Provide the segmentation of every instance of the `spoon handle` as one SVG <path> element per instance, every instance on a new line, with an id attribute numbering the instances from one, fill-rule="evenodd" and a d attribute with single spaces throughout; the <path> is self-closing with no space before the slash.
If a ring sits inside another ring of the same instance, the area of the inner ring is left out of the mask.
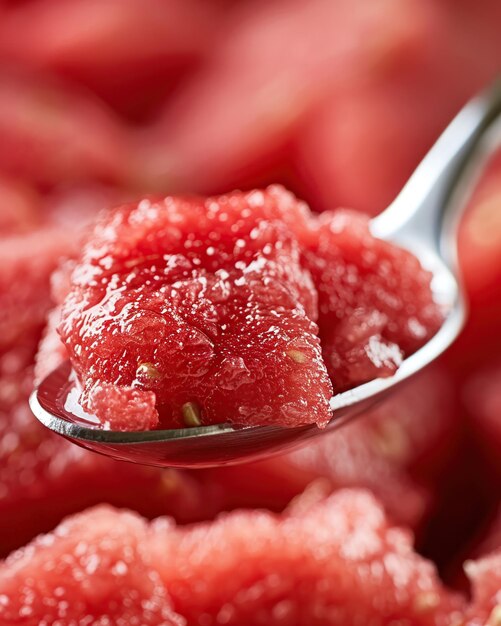
<path id="1" fill-rule="evenodd" d="M 419 253 L 420 249 L 434 250 L 453 270 L 456 266 L 456 228 L 460 217 L 483 167 L 501 142 L 501 126 L 495 123 L 501 116 L 501 78 L 487 91 L 470 101 L 451 122 L 425 157 L 391 205 L 379 216 L 371 221 L 371 230 L 375 236 L 389 240 Z"/>

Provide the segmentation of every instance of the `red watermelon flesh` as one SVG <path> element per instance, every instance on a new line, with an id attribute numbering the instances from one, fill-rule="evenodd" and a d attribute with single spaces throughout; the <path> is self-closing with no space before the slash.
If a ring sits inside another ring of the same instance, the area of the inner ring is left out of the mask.
<path id="1" fill-rule="evenodd" d="M 60 228 L 47 227 L 20 234 L 0 238 L 0 353 L 14 346 L 16 342 L 22 341 L 26 334 L 35 332 L 38 336 L 41 332 L 51 303 L 49 277 L 61 259 L 73 253 L 76 243 L 68 238 Z"/>
<path id="2" fill-rule="evenodd" d="M 6 177 L 0 176 L 0 235 L 18 232 L 23 232 L 37 225 L 39 218 L 37 214 L 38 204 L 38 198 L 36 193 L 28 184 L 24 184 L 10 179 Z"/>
<path id="3" fill-rule="evenodd" d="M 161 577 L 172 598 L 175 609 L 191 623 L 252 625 L 267 624 L 323 626 L 330 624 L 352 625 L 366 623 L 381 625 L 391 623 L 411 623 L 416 626 L 450 624 L 453 615 L 463 604 L 442 587 L 432 565 L 413 553 L 409 533 L 388 525 L 381 509 L 372 496 L 364 492 L 343 491 L 322 502 L 300 502 L 282 518 L 263 512 L 235 513 L 222 517 L 214 523 L 175 531 L 170 522 L 154 522 L 150 549 Z"/>
<path id="4" fill-rule="evenodd" d="M 351 212 L 326 213 L 318 218 L 280 186 L 263 191 L 237 192 L 220 198 L 147 200 L 120 208 L 101 218 L 72 276 L 72 287 L 64 305 L 60 332 L 83 386 L 82 402 L 108 429 L 145 428 L 157 425 L 194 425 L 228 421 L 237 424 L 278 424 L 290 426 L 314 422 L 322 426 L 329 420 L 328 402 L 330 391 L 316 336 L 317 298 L 323 355 L 336 391 L 394 372 L 404 356 L 414 351 L 435 333 L 443 319 L 430 291 L 430 276 L 410 253 L 371 236 L 366 218 Z M 118 385 L 123 393 L 113 393 L 109 385 Z M 105 400 L 113 396 L 111 410 Z"/>
<path id="5" fill-rule="evenodd" d="M 387 242 L 375 238 L 370 234 L 368 218 L 355 212 L 339 211 L 325 213 L 312 219 L 310 230 L 299 235 L 306 250 L 304 258 L 318 292 L 319 324 L 324 359 L 336 392 L 378 377 L 392 375 L 405 357 L 429 340 L 439 328 L 443 320 L 442 313 L 433 299 L 430 287 L 431 274 L 422 268 L 418 260 L 410 253 Z"/>
<path id="6" fill-rule="evenodd" d="M 46 70 L 85 85 L 121 112 L 142 116 L 155 101 L 163 98 L 177 76 L 198 61 L 211 39 L 216 13 L 212 4 L 194 0 L 124 0 L 118 4 L 109 0 L 74 0 L 69 3 L 62 0 L 51 0 L 19 4 L 6 10 L 0 25 L 0 56 L 5 60 L 35 70 Z"/>
<path id="7" fill-rule="evenodd" d="M 32 626 L 46 624 L 113 624 L 117 626 L 183 626 L 184 621 L 171 610 L 170 603 L 158 574 L 150 567 L 143 557 L 141 548 L 147 531 L 146 522 L 132 514 L 115 512 L 104 507 L 75 517 L 62 523 L 53 534 L 39 537 L 34 543 L 12 555 L 0 569 L 0 624 L 24 624 Z"/>
<path id="8" fill-rule="evenodd" d="M 289 0 L 286 7 L 283 3 L 243 3 L 243 7 L 233 12 L 223 27 L 224 35 L 215 41 L 201 72 L 183 85 L 177 94 L 166 103 L 164 114 L 146 136 L 136 170 L 160 190 L 195 191 L 202 193 L 218 193 L 235 186 L 247 188 L 260 177 L 268 183 L 274 182 L 274 166 L 278 163 L 284 170 L 291 160 L 290 145 L 299 134 L 305 119 L 316 116 L 318 107 L 330 92 L 340 93 L 360 75 L 367 76 L 375 66 L 395 67 L 405 71 L 426 44 L 426 29 L 430 20 L 419 2 L 387 0 L 376 5 L 368 0 L 360 2 L 320 0 Z"/>
<path id="9" fill-rule="evenodd" d="M 297 136 L 297 170 L 307 189 L 306 198 L 320 211 L 341 206 L 348 206 L 374 214 L 379 213 L 393 200 L 440 133 L 465 102 L 496 76 L 500 69 L 501 45 L 494 26 L 501 17 L 498 4 L 493 0 L 482 3 L 482 8 L 473 0 L 462 1 L 459 8 L 457 3 L 428 0 L 409 0 L 400 6 L 399 24 L 407 24 L 407 38 L 414 36 L 414 54 L 405 59 L 381 26 L 380 49 L 366 65 L 361 65 L 342 86 L 325 97 L 319 110 L 315 110 Z M 390 10 L 381 21 L 395 22 L 394 14 Z"/>
<path id="10" fill-rule="evenodd" d="M 54 185 L 81 181 L 112 182 L 123 181 L 127 176 L 128 139 L 124 129 L 112 112 L 87 94 L 38 75 L 17 71 L 8 71 L 3 66 L 0 70 L 0 133 L 2 140 L 0 147 L 0 169 L 5 173 L 47 188 Z"/>
<path id="11" fill-rule="evenodd" d="M 384 506 L 391 519 L 418 529 L 429 513 L 433 502 L 433 490 L 417 483 L 409 475 L 395 460 L 391 461 L 391 452 L 383 448 L 378 450 L 382 440 L 374 436 L 361 420 L 345 427 L 331 437 L 324 437 L 316 443 L 297 450 L 288 455 L 288 463 L 305 475 L 325 477 L 329 480 L 334 488 L 349 487 L 363 487 L 371 490 Z"/>
<path id="12" fill-rule="evenodd" d="M 118 506 L 133 507 L 148 516 L 171 514 L 181 521 L 192 521 L 213 516 L 221 507 L 221 498 L 213 486 L 207 483 L 201 484 L 197 477 L 173 470 L 162 471 L 113 461 L 80 449 L 44 428 L 32 415 L 28 406 L 28 398 L 33 386 L 33 363 L 45 315 L 51 305 L 49 282 L 50 273 L 58 263 L 60 255 L 73 253 L 77 240 L 77 222 L 70 229 L 45 227 L 0 239 L 0 257 L 2 261 L 0 273 L 0 327 L 2 334 L 0 341 L 0 555 L 24 543 L 38 533 L 54 527 L 63 516 L 99 502 L 110 502 Z M 46 347 L 39 369 L 39 376 L 47 374 L 65 358 L 64 349 L 59 339 L 51 334 L 52 345 Z M 57 313 L 52 314 L 53 325 Z"/>
<path id="13" fill-rule="evenodd" d="M 246 507 L 265 507 L 280 511 L 313 481 L 324 480 L 327 487 L 333 490 L 348 486 L 369 488 L 379 499 L 392 519 L 416 529 L 427 518 L 433 499 L 429 488 L 414 482 L 408 472 L 436 483 L 455 445 L 455 427 L 459 426 L 451 389 L 451 383 L 440 368 L 435 367 L 416 378 L 378 408 L 366 415 L 363 419 L 347 425 L 334 435 L 307 446 L 304 450 L 260 462 L 238 466 L 208 469 L 196 474 L 205 486 L 219 492 L 222 506 L 226 509 Z M 38 377 L 42 377 L 67 358 L 67 353 L 53 326 L 42 343 L 38 356 Z M 51 318 L 54 325 L 59 321 L 60 312 L 56 310 Z"/>
<path id="14" fill-rule="evenodd" d="M 313 482 L 322 479 L 326 488 L 332 490 L 344 487 L 366 487 L 376 494 L 392 519 L 417 529 L 429 514 L 432 497 L 428 489 L 415 483 L 407 474 L 407 468 L 435 477 L 448 457 L 448 447 L 453 441 L 451 434 L 451 420 L 455 419 L 455 411 L 433 410 L 436 402 L 442 409 L 448 407 L 450 399 L 449 386 L 439 372 L 434 370 L 402 390 L 398 395 L 361 420 L 345 426 L 342 431 L 309 446 L 303 451 L 251 464 L 208 469 L 197 473 L 196 477 L 206 488 L 218 492 L 221 505 L 226 511 L 236 508 L 264 507 L 279 511 Z M 38 355 L 38 376 L 42 377 L 67 358 L 67 353 L 54 328 L 47 334 Z M 60 312 L 55 310 L 52 320 L 58 323 Z"/>
<path id="15" fill-rule="evenodd" d="M 390 526 L 377 502 L 367 492 L 346 490 L 320 502 L 314 496 L 300 500 L 282 517 L 259 511 L 230 513 L 211 523 L 177 528 L 171 520 L 160 519 L 148 527 L 134 515 L 100 507 L 64 522 L 52 535 L 42 538 L 10 557 L 0 569 L 0 618 L 11 619 L 22 609 L 27 625 L 61 617 L 77 621 L 85 614 L 97 617 L 113 610 L 112 619 L 137 620 L 142 624 L 161 622 L 148 621 L 170 606 L 190 624 L 236 624 L 243 626 L 307 624 L 311 626 L 373 624 L 410 623 L 416 626 L 446 626 L 457 622 L 463 608 L 462 600 L 444 589 L 432 564 L 413 552 L 410 533 Z"/>
<path id="16" fill-rule="evenodd" d="M 169 198 L 121 207 L 101 218 L 72 277 L 72 288 L 64 306 L 60 332 L 84 387 L 83 404 L 103 419 L 105 428 L 128 428 L 118 415 L 115 422 L 106 405 L 108 394 L 99 389 L 103 383 L 118 385 L 127 392 L 121 401 L 118 392 L 113 403 L 122 415 L 137 414 L 137 403 L 144 402 L 151 417 L 155 401 L 162 425 L 189 426 L 227 421 L 237 424 L 278 424 L 290 426 L 314 422 L 322 426 L 330 419 L 329 402 L 332 390 L 322 359 L 316 324 L 316 294 L 308 272 L 301 267 L 299 245 L 280 217 L 285 210 L 303 215 L 288 194 L 249 192 L 203 200 Z"/>

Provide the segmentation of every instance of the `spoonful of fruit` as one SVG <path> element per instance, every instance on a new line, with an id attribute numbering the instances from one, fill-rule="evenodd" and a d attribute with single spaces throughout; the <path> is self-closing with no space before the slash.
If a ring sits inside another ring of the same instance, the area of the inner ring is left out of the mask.
<path id="1" fill-rule="evenodd" d="M 465 307 L 456 269 L 455 228 L 480 169 L 499 143 L 497 120 L 501 112 L 500 86 L 470 102 L 450 124 L 389 208 L 373 221 L 346 209 L 316 215 L 281 186 L 205 199 L 193 197 L 150 198 L 103 214 L 77 260 L 66 271 L 58 288 L 60 365 L 44 378 L 30 400 L 33 413 L 45 426 L 79 445 L 114 458 L 156 466 L 201 467 L 253 460 L 285 450 L 340 426 L 373 405 L 444 352 L 458 336 L 465 319 Z M 49 345 L 59 345 L 55 333 Z"/>

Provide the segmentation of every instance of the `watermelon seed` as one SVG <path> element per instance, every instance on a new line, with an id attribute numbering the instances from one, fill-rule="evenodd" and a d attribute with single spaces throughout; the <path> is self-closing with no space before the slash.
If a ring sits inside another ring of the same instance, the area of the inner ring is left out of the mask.
<path id="1" fill-rule="evenodd" d="M 295 349 L 290 349 L 292 350 L 288 350 L 286 354 L 294 361 L 299 364 L 304 364 L 307 360 L 307 355 L 303 352 L 299 350 Z"/>
<path id="2" fill-rule="evenodd" d="M 185 425 L 189 427 L 196 427 L 201 426 L 201 420 L 200 418 L 201 414 L 199 405 L 195 402 L 186 402 L 182 407 L 182 412 Z"/>
<path id="3" fill-rule="evenodd" d="M 153 364 L 148 362 L 143 362 L 145 363 L 140 363 L 136 371 L 136 377 L 144 377 L 148 379 L 156 380 L 162 377 L 159 371 Z"/>

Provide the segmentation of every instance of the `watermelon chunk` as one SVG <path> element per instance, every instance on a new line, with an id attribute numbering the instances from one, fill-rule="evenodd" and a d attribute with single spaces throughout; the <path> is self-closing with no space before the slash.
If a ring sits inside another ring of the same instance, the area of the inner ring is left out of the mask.
<path id="1" fill-rule="evenodd" d="M 374 498 L 363 491 L 342 491 L 325 501 L 310 497 L 299 501 L 282 517 L 264 512 L 235 512 L 210 523 L 177 529 L 172 521 L 163 519 L 153 522 L 149 528 L 134 515 L 101 508 L 77 516 L 61 525 L 55 532 L 13 555 L 0 569 L 0 588 L 4 599 L 0 604 L 0 618 L 9 619 L 30 608 L 27 623 L 39 624 L 45 616 L 54 619 L 60 610 L 59 593 L 68 618 L 77 621 L 86 612 L 96 618 L 111 610 L 115 619 L 124 615 L 145 624 L 152 623 L 149 611 L 168 611 L 170 597 L 174 611 L 191 624 L 238 624 L 242 626 L 307 624 L 313 626 L 370 624 L 411 623 L 416 626 L 446 626 L 462 615 L 463 601 L 442 586 L 431 563 L 412 552 L 410 533 L 389 525 Z M 127 596 L 137 598 L 138 602 L 126 602 Z M 142 599 L 149 600 L 143 609 L 139 604 Z"/>
<path id="2" fill-rule="evenodd" d="M 213 30 L 215 13 L 213 7 L 197 0 L 125 0 L 119 4 L 108 0 L 78 0 L 68 3 L 63 0 L 41 1 L 13 6 L 4 11 L 0 25 L 0 55 L 3 60 L 37 70 L 43 69 L 80 83 L 91 89 L 123 113 L 140 115 L 151 106 L 152 102 L 162 98 L 178 74 L 192 66 L 205 50 Z"/>
<path id="3" fill-rule="evenodd" d="M 443 316 L 439 308 L 434 302 L 430 288 L 431 274 L 423 269 L 417 259 L 410 253 L 387 242 L 375 238 L 370 234 L 368 218 L 353 211 L 326 212 L 311 219 L 309 230 L 298 234 L 305 249 L 304 262 L 310 271 L 318 293 L 319 325 L 324 359 L 336 392 L 375 378 L 392 375 L 405 357 L 429 340 L 441 326 Z"/>
<path id="4" fill-rule="evenodd" d="M 364 492 L 347 490 L 337 493 L 326 501 L 300 501 L 281 519 L 264 512 L 235 513 L 221 518 L 212 524 L 174 531 L 170 522 L 155 522 L 153 526 L 152 549 L 156 567 L 172 598 L 175 610 L 195 624 L 202 614 L 211 625 L 225 620 L 226 624 L 307 624 L 311 625 L 340 624 L 346 626 L 365 623 L 380 625 L 391 623 L 434 624 L 450 624 L 452 616 L 463 607 L 461 600 L 448 593 L 440 583 L 433 566 L 412 551 L 410 535 L 405 531 L 389 526 L 381 509 L 372 496 Z"/>
<path id="5" fill-rule="evenodd" d="M 72 288 L 64 306 L 60 331 L 84 390 L 81 401 L 110 428 L 127 428 L 117 413 L 137 416 L 137 402 L 144 402 L 150 417 L 155 403 L 161 425 L 190 426 L 213 423 L 298 425 L 308 423 L 326 424 L 330 417 L 329 402 L 332 390 L 322 359 L 316 324 L 316 295 L 309 273 L 301 267 L 299 245 L 280 217 L 285 209 L 300 211 L 288 195 L 254 192 L 204 200 L 168 198 L 157 202 L 145 200 L 136 205 L 128 205 L 103 216 L 72 276 Z M 118 384 L 126 393 L 113 396 L 118 422 L 113 419 L 107 407 L 107 394 L 99 387 L 103 384 Z"/>
<path id="6" fill-rule="evenodd" d="M 219 194 L 229 188 L 276 182 L 276 169 L 287 170 L 293 160 L 291 146 L 308 118 L 316 116 L 318 107 L 330 93 L 338 93 L 361 74 L 365 76 L 380 65 L 382 74 L 394 65 L 406 71 L 414 58 L 426 44 L 423 32 L 428 24 L 418 1 L 402 3 L 394 0 L 385 0 L 376 6 L 369 1 L 360 2 L 320 0 L 289 0 L 286 10 L 281 3 L 244 3 L 230 14 L 201 71 L 166 102 L 165 111 L 144 139 L 136 170 L 157 189 Z"/>
<path id="7" fill-rule="evenodd" d="M 43 228 L 31 229 L 25 233 L 14 234 L 0 238 L 0 353 L 11 348 L 27 334 L 39 336 L 51 305 L 49 278 L 61 259 L 72 254 L 76 248 L 76 241 L 71 239 L 59 228 L 48 226 Z"/>
<path id="8" fill-rule="evenodd" d="M 453 3 L 424 0 L 409 0 L 403 5 L 397 3 L 380 16 L 380 36 L 374 39 L 379 46 L 366 64 L 361 63 L 339 89 L 332 90 L 310 117 L 296 138 L 296 168 L 306 190 L 306 196 L 314 208 L 322 211 L 341 206 L 347 206 L 373 214 L 380 212 L 393 200 L 439 134 L 466 101 L 496 77 L 500 69 L 501 46 L 492 24 L 501 19 L 501 13 L 495 1 L 489 0 L 478 7 L 474 1 L 463 0 L 460 12 Z M 400 35 L 402 41 L 392 40 L 388 33 L 390 23 Z M 412 55 L 403 56 L 401 48 L 405 43 L 412 48 Z"/>
<path id="9" fill-rule="evenodd" d="M 151 626 L 183 626 L 185 622 L 173 613 L 163 585 L 157 572 L 150 568 L 142 555 L 141 544 L 146 533 L 146 523 L 133 514 L 114 512 L 103 507 L 68 520 L 59 526 L 53 535 L 39 538 L 27 548 L 12 555 L 0 571 L 0 621 L 4 624 L 123 624 Z"/>
<path id="10" fill-rule="evenodd" d="M 38 221 L 37 208 L 38 210 L 38 198 L 36 192 L 28 185 L 0 176 L 0 235 L 18 232 L 23 232 L 35 226 Z"/>
<path id="11" fill-rule="evenodd" d="M 370 236 L 367 219 L 349 211 L 317 217 L 280 186 L 269 189 L 206 199 L 165 198 L 122 207 L 101 218 L 72 276 L 70 292 L 65 301 L 60 332 L 83 387 L 82 405 L 99 417 L 104 428 L 127 429 L 127 412 L 136 427 L 195 425 L 228 421 L 235 424 L 325 425 L 329 419 L 330 385 L 321 356 L 316 324 L 317 312 L 324 359 L 336 391 L 394 372 L 403 358 L 434 335 L 443 318 L 432 298 L 429 274 L 410 253 Z M 110 384 L 119 386 L 123 393 L 113 394 L 113 410 L 106 403 L 111 394 Z"/>
<path id="12" fill-rule="evenodd" d="M 126 178 L 127 139 L 124 129 L 112 112 L 88 95 L 54 81 L 27 73 L 10 71 L 2 68 L 0 72 L 0 132 L 2 139 L 0 150 L 0 169 L 7 174 L 45 187 L 75 181 L 117 182 Z"/>

